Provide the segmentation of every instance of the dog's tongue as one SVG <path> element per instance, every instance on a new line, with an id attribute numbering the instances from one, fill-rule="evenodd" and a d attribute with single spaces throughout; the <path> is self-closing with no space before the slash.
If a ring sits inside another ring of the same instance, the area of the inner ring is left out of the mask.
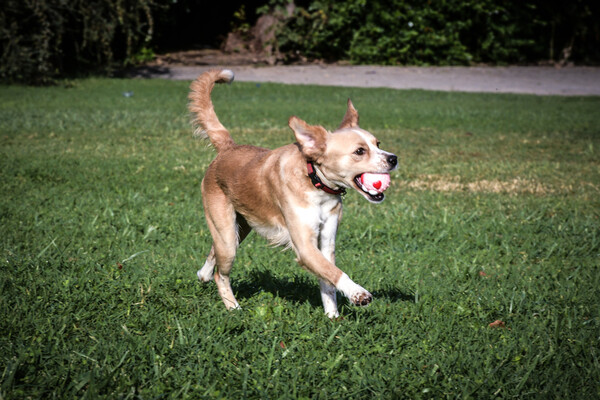
<path id="1" fill-rule="evenodd" d="M 390 178 L 389 174 L 383 173 L 385 174 L 363 173 L 360 178 L 361 182 L 365 188 L 369 191 L 373 190 L 377 192 L 377 193 L 381 193 L 385 191 L 389 186 L 390 182 Z"/>

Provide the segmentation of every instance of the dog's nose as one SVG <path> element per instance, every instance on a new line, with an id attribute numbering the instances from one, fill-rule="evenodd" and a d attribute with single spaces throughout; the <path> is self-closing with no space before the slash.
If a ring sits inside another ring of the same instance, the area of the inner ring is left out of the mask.
<path id="1" fill-rule="evenodd" d="M 397 156 L 392 154 L 387 157 L 387 161 L 391 167 L 395 167 L 397 164 Z"/>

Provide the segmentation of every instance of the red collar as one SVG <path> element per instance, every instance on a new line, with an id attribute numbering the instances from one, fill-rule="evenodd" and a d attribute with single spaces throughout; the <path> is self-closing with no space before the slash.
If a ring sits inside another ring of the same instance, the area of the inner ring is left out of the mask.
<path id="1" fill-rule="evenodd" d="M 308 175 L 312 183 L 315 187 L 324 191 L 327 193 L 337 195 L 343 195 L 347 192 L 345 188 L 333 189 L 323 184 L 319 177 L 317 175 L 316 171 L 312 162 L 307 162 Z"/>

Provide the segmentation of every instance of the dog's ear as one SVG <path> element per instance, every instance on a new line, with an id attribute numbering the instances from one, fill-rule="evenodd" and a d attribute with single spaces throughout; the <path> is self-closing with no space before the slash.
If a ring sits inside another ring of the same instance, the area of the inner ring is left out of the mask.
<path id="1" fill-rule="evenodd" d="M 294 132 L 297 141 L 301 148 L 302 153 L 310 160 L 315 160 L 324 154 L 326 149 L 327 135 L 329 134 L 326 129 L 321 126 L 308 124 L 302 120 L 295 116 L 290 117 L 288 124 Z"/>
<path id="2" fill-rule="evenodd" d="M 359 117 L 357 110 L 354 107 L 352 101 L 348 98 L 347 105 L 347 110 L 345 115 L 338 129 L 341 129 L 358 127 Z"/>

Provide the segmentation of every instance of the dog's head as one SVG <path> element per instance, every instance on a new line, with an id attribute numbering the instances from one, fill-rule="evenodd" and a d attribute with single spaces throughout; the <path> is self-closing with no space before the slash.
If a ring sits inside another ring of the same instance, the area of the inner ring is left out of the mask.
<path id="1" fill-rule="evenodd" d="M 332 133 L 321 126 L 311 125 L 294 116 L 289 119 L 289 126 L 294 132 L 297 141 L 303 154 L 308 161 L 312 161 L 327 181 L 341 187 L 348 188 L 352 187 L 373 203 L 381 203 L 384 199 L 384 190 L 389 186 L 389 172 L 397 167 L 397 157 L 393 154 L 379 149 L 379 142 L 372 134 L 358 126 L 359 116 L 351 101 L 348 99 L 347 111 L 339 128 Z"/>

